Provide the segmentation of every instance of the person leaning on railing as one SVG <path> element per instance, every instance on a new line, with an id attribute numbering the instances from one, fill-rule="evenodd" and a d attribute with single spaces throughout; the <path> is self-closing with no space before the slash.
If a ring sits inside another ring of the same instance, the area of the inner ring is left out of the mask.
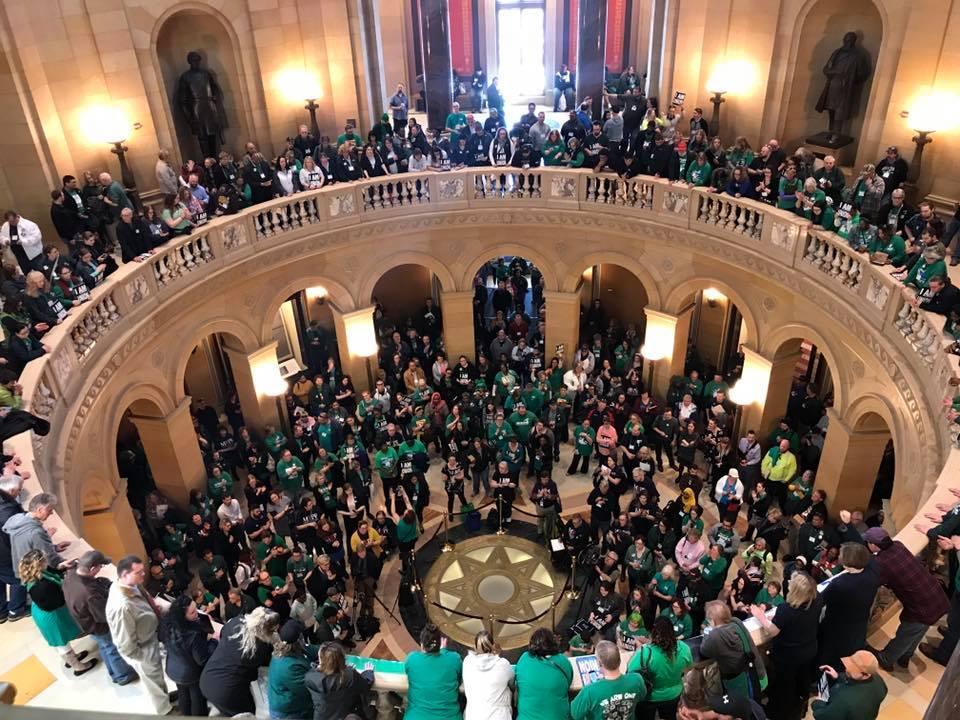
<path id="1" fill-rule="evenodd" d="M 441 635 L 436 625 L 428 623 L 420 633 L 420 650 L 409 653 L 404 662 L 408 683 L 408 703 L 404 716 L 404 720 L 462 720 L 459 699 L 459 688 L 462 676 L 462 661 L 459 654 L 447 649 L 447 639 Z"/>

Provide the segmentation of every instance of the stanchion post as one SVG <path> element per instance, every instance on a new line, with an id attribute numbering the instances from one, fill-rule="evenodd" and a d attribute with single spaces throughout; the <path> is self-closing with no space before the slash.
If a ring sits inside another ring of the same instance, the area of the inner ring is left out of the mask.
<path id="1" fill-rule="evenodd" d="M 502 495 L 497 497 L 498 515 L 498 530 L 496 531 L 496 535 L 501 536 L 507 532 L 503 528 L 503 500 Z"/>
<path id="2" fill-rule="evenodd" d="M 551 609 L 551 632 L 556 632 L 556 610 L 557 604 L 553 602 Z"/>
<path id="3" fill-rule="evenodd" d="M 449 516 L 444 513 L 443 518 L 444 542 L 441 551 L 445 553 L 451 552 L 455 546 L 449 542 Z"/>
<path id="4" fill-rule="evenodd" d="M 566 597 L 571 600 L 575 600 L 579 598 L 579 592 L 576 586 L 576 576 L 577 558 L 575 553 L 572 557 L 572 562 L 570 578 L 570 588 L 566 593 Z"/>
<path id="5" fill-rule="evenodd" d="M 495 627 L 496 615 L 491 613 L 488 617 L 489 625 L 489 632 L 491 636 L 491 640 L 495 642 Z"/>

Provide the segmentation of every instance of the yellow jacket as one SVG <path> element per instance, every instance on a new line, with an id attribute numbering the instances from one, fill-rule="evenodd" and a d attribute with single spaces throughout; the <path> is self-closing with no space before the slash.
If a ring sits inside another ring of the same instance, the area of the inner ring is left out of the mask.
<path id="1" fill-rule="evenodd" d="M 780 454 L 779 458 L 775 462 L 771 456 L 771 452 L 779 448 L 772 448 L 764 457 L 761 464 L 761 473 L 764 478 L 772 482 L 787 483 L 797 474 L 797 463 L 796 458 L 792 452 L 788 451 Z"/>

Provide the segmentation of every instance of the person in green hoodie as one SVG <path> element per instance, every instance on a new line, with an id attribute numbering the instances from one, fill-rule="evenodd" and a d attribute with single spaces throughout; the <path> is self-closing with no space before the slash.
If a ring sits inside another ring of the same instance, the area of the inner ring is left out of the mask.
<path id="1" fill-rule="evenodd" d="M 316 647 L 306 648 L 303 641 L 304 626 L 299 620 L 291 619 L 285 622 L 278 632 L 279 642 L 274 643 L 273 655 L 268 668 L 268 702 L 271 720 L 298 720 L 313 717 L 313 702 L 311 696 L 304 683 L 305 676 L 311 669 L 311 663 L 316 661 Z"/>
<path id="2" fill-rule="evenodd" d="M 540 720 L 545 717 L 554 720 L 570 720 L 569 688 L 573 677 L 573 670 L 569 659 L 560 652 L 555 635 L 548 628 L 539 628 L 532 634 L 527 650 L 523 653 L 516 664 L 515 675 L 518 697 L 517 703 L 518 715 L 517 720 Z"/>
<path id="3" fill-rule="evenodd" d="M 637 704 L 646 698 L 646 688 L 643 678 L 635 672 L 622 673 L 620 669 L 620 652 L 615 643 L 603 640 L 596 644 L 595 655 L 603 677 L 583 687 L 571 704 L 571 715 L 574 720 L 605 720 L 609 718 L 629 718 L 633 717 Z M 539 715 L 544 718 L 548 715 Z"/>
<path id="4" fill-rule="evenodd" d="M 696 156 L 696 160 L 688 165 L 685 176 L 686 181 L 692 185 L 702 187 L 709 186 L 713 168 L 707 160 L 705 151 L 700 150 Z"/>
<path id="5" fill-rule="evenodd" d="M 284 449 L 276 466 L 276 471 L 281 488 L 295 500 L 303 486 L 305 475 L 305 469 L 301 460 L 293 455 L 289 449 Z"/>
<path id="6" fill-rule="evenodd" d="M 428 623 L 420 634 L 420 650 L 408 654 L 404 663 L 408 682 L 408 706 L 403 716 L 405 720 L 463 720 L 459 702 L 459 688 L 462 676 L 462 661 L 459 654 L 446 648 L 446 638 L 442 637 L 436 625 Z"/>
<path id="7" fill-rule="evenodd" d="M 562 166 L 564 163 L 566 148 L 560 135 L 559 131 L 554 129 L 549 132 L 542 151 L 545 166 Z"/>
<path id="8" fill-rule="evenodd" d="M 875 239 L 868 246 L 868 252 L 872 255 L 877 252 L 882 252 L 886 254 L 889 261 L 894 267 L 900 267 L 904 265 L 906 261 L 906 249 L 905 242 L 899 234 L 892 233 L 889 227 L 882 225 L 877 227 L 877 234 Z"/>
<path id="9" fill-rule="evenodd" d="M 637 718 L 654 718 L 658 712 L 661 717 L 676 717 L 676 710 L 683 688 L 683 675 L 693 664 L 691 650 L 686 643 L 678 642 L 669 618 L 661 616 L 654 621 L 651 631 L 651 642 L 636 652 L 628 663 L 627 669 L 628 673 L 640 673 L 651 682 L 650 694 L 639 708 Z"/>

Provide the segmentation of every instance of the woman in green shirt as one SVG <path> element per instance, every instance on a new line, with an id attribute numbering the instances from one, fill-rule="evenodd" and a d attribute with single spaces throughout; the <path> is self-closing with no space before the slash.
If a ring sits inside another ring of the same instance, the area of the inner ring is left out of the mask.
<path id="1" fill-rule="evenodd" d="M 583 166 L 585 159 L 585 154 L 580 145 L 580 143 L 576 137 L 572 137 L 569 141 L 569 148 L 567 166 L 571 168 L 579 168 Z"/>
<path id="2" fill-rule="evenodd" d="M 190 210 L 173 195 L 169 195 L 164 198 L 164 207 L 161 213 L 161 219 L 166 226 L 170 229 L 172 235 L 179 235 L 188 234 L 193 227 Z"/>
<path id="3" fill-rule="evenodd" d="M 888 259 L 893 266 L 900 267 L 904 265 L 906 261 L 906 252 L 905 243 L 902 237 L 897 234 L 891 234 L 890 229 L 886 226 L 877 226 L 877 234 L 873 242 L 869 243 L 868 250 L 871 255 L 877 252 L 882 252 L 886 254 Z"/>
<path id="4" fill-rule="evenodd" d="M 799 210 L 803 217 L 809 220 L 813 221 L 813 207 L 818 203 L 825 202 L 825 193 L 818 188 L 816 180 L 809 176 L 804 182 L 802 192 L 797 195 L 799 203 Z"/>
<path id="5" fill-rule="evenodd" d="M 911 285 L 919 290 L 927 288 L 931 278 L 937 276 L 946 277 L 948 273 L 944 258 L 945 254 L 942 245 L 938 244 L 924 248 L 921 258 L 912 268 L 904 281 L 904 285 Z"/>
<path id="6" fill-rule="evenodd" d="M 518 660 L 515 671 L 515 677 L 518 695 L 518 720 L 540 720 L 547 717 L 553 720 L 568 720 L 570 716 L 569 689 L 573 676 L 573 670 L 569 659 L 560 653 L 554 634 L 548 628 L 540 628 L 533 633 L 527 650 Z"/>
<path id="7" fill-rule="evenodd" d="M 664 608 L 660 615 L 670 621 L 672 627 L 675 635 L 678 640 L 685 640 L 692 636 L 692 619 L 686 606 L 683 600 L 676 598 L 669 608 Z"/>
<path id="8" fill-rule="evenodd" d="M 562 166 L 564 162 L 564 157 L 566 149 L 558 130 L 551 130 L 548 135 L 542 151 L 545 166 Z"/>
<path id="9" fill-rule="evenodd" d="M 746 167 L 750 166 L 754 158 L 754 154 L 746 138 L 742 136 L 736 138 L 734 146 L 727 151 L 727 159 L 729 167 L 735 167 L 739 166 Z"/>
<path id="10" fill-rule="evenodd" d="M 780 209 L 796 212 L 797 210 L 798 197 L 801 193 L 801 185 L 797 176 L 796 165 L 787 165 L 783 175 L 780 179 L 776 207 Z"/>
<path id="11" fill-rule="evenodd" d="M 697 152 L 695 161 L 688 166 L 685 177 L 686 181 L 692 185 L 697 186 L 708 186 L 712 173 L 712 166 L 707 162 L 706 153 L 702 150 Z"/>
<path id="12" fill-rule="evenodd" d="M 408 705 L 404 715 L 404 720 L 463 720 L 459 702 L 459 689 L 462 672 L 462 660 L 457 653 L 446 649 L 446 641 L 435 624 L 427 623 L 420 635 L 420 650 L 408 654 L 404 663 L 408 682 Z"/>
<path id="13" fill-rule="evenodd" d="M 652 719 L 658 714 L 662 718 L 674 718 L 683 688 L 683 674 L 693 665 L 691 649 L 685 643 L 677 641 L 671 622 L 665 617 L 658 617 L 654 622 L 651 632 L 651 643 L 642 647 L 630 660 L 627 667 L 627 672 L 640 672 L 652 682 L 650 696 L 638 707 L 637 716 L 643 720 Z"/>

